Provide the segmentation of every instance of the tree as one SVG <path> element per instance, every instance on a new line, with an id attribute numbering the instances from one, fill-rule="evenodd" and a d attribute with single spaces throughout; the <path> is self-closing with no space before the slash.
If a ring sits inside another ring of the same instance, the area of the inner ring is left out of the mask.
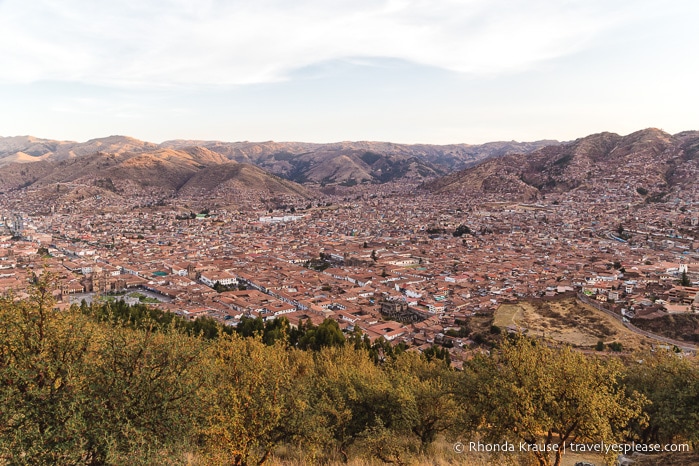
<path id="1" fill-rule="evenodd" d="M 619 224 L 616 229 L 617 236 L 622 239 L 628 241 L 630 241 L 632 237 L 629 233 L 627 233 L 622 224 Z"/>
<path id="2" fill-rule="evenodd" d="M 644 398 L 635 394 L 628 395 L 621 384 L 622 366 L 615 360 L 605 361 L 579 353 L 568 347 L 555 349 L 525 337 L 518 336 L 504 341 L 501 347 L 489 357 L 480 356 L 471 361 L 464 373 L 462 393 L 464 405 L 472 407 L 464 422 L 464 428 L 480 430 L 485 440 L 495 442 L 505 440 L 526 443 L 541 466 L 560 465 L 564 442 L 611 442 L 620 440 L 630 420 L 640 418 Z"/>
<path id="3" fill-rule="evenodd" d="M 440 360 L 444 362 L 446 366 L 450 366 L 451 362 L 449 351 L 445 348 L 442 348 L 436 345 L 432 345 L 432 346 L 426 349 L 423 354 L 428 361 L 436 360 Z"/>
<path id="4" fill-rule="evenodd" d="M 345 338 L 338 324 L 335 320 L 327 318 L 317 327 L 310 325 L 306 330 L 304 334 L 299 340 L 298 345 L 300 349 L 308 349 L 317 351 L 324 347 L 343 346 L 345 342 Z"/>
<path id="5" fill-rule="evenodd" d="M 640 359 L 629 367 L 625 381 L 629 392 L 638 391 L 651 401 L 643 408 L 648 417 L 648 425 L 634 425 L 635 440 L 644 443 L 669 443 L 686 441 L 699 442 L 699 369 L 686 359 L 679 357 L 672 351 L 655 351 L 657 352 L 643 354 Z"/>
<path id="6" fill-rule="evenodd" d="M 263 341 L 266 345 L 271 346 L 278 342 L 286 344 L 289 338 L 290 328 L 288 319 L 284 317 L 279 317 L 265 322 L 262 338 Z"/>
<path id="7" fill-rule="evenodd" d="M 460 237 L 464 235 L 465 234 L 472 234 L 472 232 L 468 226 L 461 224 L 455 230 L 452 234 L 455 237 Z"/>
<path id="8" fill-rule="evenodd" d="M 146 463 L 155 449 L 160 453 L 185 444 L 191 433 L 193 414 L 198 411 L 195 394 L 200 379 L 198 355 L 201 341 L 174 330 L 167 332 L 131 328 L 129 321 L 98 321 L 99 316 L 77 306 L 60 312 L 54 309 L 52 277 L 48 273 L 35 278 L 27 300 L 16 302 L 11 297 L 0 300 L 0 313 L 3 321 L 0 336 L 0 455 L 12 464 L 133 464 L 136 458 Z"/>
<path id="9" fill-rule="evenodd" d="M 411 433 L 415 435 L 420 443 L 420 452 L 424 454 L 428 448 L 436 439 L 437 435 L 455 429 L 461 407 L 453 394 L 455 389 L 456 379 L 455 373 L 442 363 L 434 360 L 430 361 L 422 355 L 414 353 L 402 353 L 387 364 L 387 374 L 395 390 L 402 390 L 406 392 L 403 396 L 404 400 L 402 408 L 405 414 Z"/>
<path id="10" fill-rule="evenodd" d="M 402 462 L 403 451 L 397 437 L 409 433 L 410 424 L 405 415 L 404 407 L 407 401 L 407 391 L 403 388 L 396 390 L 390 382 L 385 372 L 371 361 L 366 351 L 346 345 L 342 347 L 329 347 L 313 354 L 315 363 L 315 371 L 312 380 L 312 398 L 319 428 L 325 433 L 327 446 L 338 450 L 346 462 L 350 456 L 350 448 L 354 446 L 370 456 L 377 457 L 386 462 Z M 375 438 L 381 438 L 383 442 L 376 442 Z"/>
<path id="11" fill-rule="evenodd" d="M 201 410 L 199 391 L 205 384 L 205 341 L 176 330 L 173 323 L 170 332 L 156 331 L 154 325 L 144 329 L 133 329 L 123 326 L 115 326 L 106 331 L 94 352 L 87 376 L 89 383 L 81 413 L 88 427 L 83 436 L 86 443 L 87 456 L 93 464 L 115 463 L 122 464 L 134 462 L 131 455 L 144 457 L 149 452 L 173 448 L 185 444 L 194 436 Z"/>
<path id="12" fill-rule="evenodd" d="M 364 347 L 368 349 L 371 360 L 376 364 L 383 364 L 384 362 L 393 360 L 399 355 L 405 352 L 407 346 L 402 342 L 395 346 L 394 346 L 387 340 L 383 337 L 377 338 L 372 345 L 367 335 L 364 340 L 365 345 Z"/>
<path id="13" fill-rule="evenodd" d="M 691 282 L 689 278 L 686 270 L 683 270 L 680 280 L 680 285 L 683 286 L 687 287 L 691 286 Z"/>
<path id="14" fill-rule="evenodd" d="M 609 349 L 614 352 L 621 352 L 623 349 L 623 345 L 619 342 L 613 342 L 608 344 Z"/>
<path id="15" fill-rule="evenodd" d="M 87 317 L 71 311 L 55 312 L 52 294 L 54 283 L 52 275 L 44 273 L 40 278 L 35 276 L 27 300 L 15 302 L 12 295 L 0 298 L 0 314 L 2 321 L 0 328 L 0 456 L 11 464 L 67 464 L 79 462 L 85 451 L 82 436 L 86 428 L 79 407 L 84 400 L 83 395 L 86 386 L 85 371 L 90 359 L 89 352 L 97 332 Z"/>
<path id="16" fill-rule="evenodd" d="M 259 338 L 242 338 L 237 335 L 221 337 L 212 348 L 209 360 L 211 365 L 208 383 L 202 396 L 209 402 L 205 410 L 206 423 L 202 432 L 210 449 L 225 463 L 240 466 L 252 464 L 263 464 L 268 458 L 273 448 L 281 442 L 298 440 L 305 428 L 314 429 L 317 423 L 305 419 L 310 405 L 303 395 L 309 383 L 307 367 L 311 366 L 310 355 L 294 350 L 288 350 L 282 343 L 267 347 Z"/>
<path id="17" fill-rule="evenodd" d="M 371 347 L 370 341 L 367 337 L 366 339 L 361 327 L 355 326 L 352 331 L 347 337 L 347 343 L 352 346 L 357 350 L 361 348 L 367 350 Z"/>
<path id="18" fill-rule="evenodd" d="M 243 337 L 250 337 L 262 335 L 264 331 L 265 324 L 261 317 L 252 318 L 252 317 L 243 316 L 238 324 L 235 329 L 237 333 Z"/>

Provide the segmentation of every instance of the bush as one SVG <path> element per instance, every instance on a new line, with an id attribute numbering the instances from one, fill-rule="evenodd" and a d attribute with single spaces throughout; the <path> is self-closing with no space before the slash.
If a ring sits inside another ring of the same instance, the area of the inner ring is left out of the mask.
<path id="1" fill-rule="evenodd" d="M 621 343 L 617 342 L 615 342 L 608 344 L 608 346 L 611 351 L 617 352 L 621 352 L 623 349 L 623 347 Z"/>

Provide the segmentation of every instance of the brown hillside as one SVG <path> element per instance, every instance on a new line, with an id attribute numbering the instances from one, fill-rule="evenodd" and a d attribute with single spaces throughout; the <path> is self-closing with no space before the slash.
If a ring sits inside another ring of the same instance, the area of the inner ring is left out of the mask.
<path id="1" fill-rule="evenodd" d="M 551 193 L 567 193 L 581 191 L 592 193 L 597 197 L 609 195 L 625 197 L 631 202 L 659 202 L 686 189 L 696 189 L 696 180 L 699 175 L 699 136 L 696 132 L 682 133 L 674 136 L 657 129 L 647 129 L 624 136 L 608 133 L 596 134 L 565 144 L 543 148 L 528 155 L 511 155 L 487 161 L 473 168 L 454 173 L 428 184 L 426 188 L 435 192 L 467 192 L 508 197 L 512 199 L 529 200 Z"/>
<path id="2" fill-rule="evenodd" d="M 302 186 L 268 173 L 261 169 L 252 165 L 233 162 L 227 162 L 222 164 L 211 166 L 203 169 L 190 178 L 187 182 L 179 191 L 181 195 L 190 196 L 200 193 L 208 193 L 212 196 L 220 195 L 226 191 L 243 191 L 266 192 L 276 195 L 284 195 L 308 198 L 313 197 L 313 192 Z"/>
<path id="3" fill-rule="evenodd" d="M 177 195 L 182 187 L 187 186 L 188 192 L 194 190 L 207 196 L 212 190 L 220 190 L 226 187 L 234 188 L 238 191 L 266 191 L 304 197 L 312 196 L 310 191 L 292 182 L 278 178 L 257 167 L 230 162 L 222 155 L 201 147 L 189 147 L 182 150 L 159 148 L 146 152 L 96 153 L 84 156 L 25 164 L 13 163 L 0 167 L 0 192 L 27 188 L 37 195 L 44 193 L 53 200 L 58 200 L 70 191 L 87 187 L 95 187 L 113 194 L 138 196 L 142 190 L 157 191 L 165 195 Z M 76 196 L 100 195 L 91 191 Z M 54 188 L 62 184 L 64 192 Z"/>

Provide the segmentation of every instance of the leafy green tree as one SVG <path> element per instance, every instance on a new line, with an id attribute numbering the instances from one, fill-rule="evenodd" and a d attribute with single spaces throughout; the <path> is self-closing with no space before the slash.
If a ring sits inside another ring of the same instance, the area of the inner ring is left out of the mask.
<path id="1" fill-rule="evenodd" d="M 367 350 L 371 347 L 371 343 L 369 338 L 364 334 L 360 327 L 355 326 L 352 331 L 347 338 L 348 343 L 352 345 L 356 349 L 365 348 L 363 349 Z"/>
<path id="2" fill-rule="evenodd" d="M 298 345 L 299 349 L 308 349 L 317 351 L 324 347 L 343 346 L 345 342 L 345 338 L 336 320 L 327 318 L 318 327 L 312 326 L 307 327 L 305 332 L 299 340 Z"/>
<path id="3" fill-rule="evenodd" d="M 252 337 L 263 334 L 265 325 L 261 317 L 252 318 L 244 316 L 235 328 L 236 332 L 243 337 Z"/>
<path id="4" fill-rule="evenodd" d="M 214 339 L 223 333 L 232 333 L 229 327 L 223 327 L 219 322 L 212 318 L 208 317 L 200 317 L 192 321 L 186 321 L 184 325 L 181 325 L 179 321 L 175 321 L 175 327 L 180 328 L 188 334 L 195 336 L 201 335 L 204 339 Z"/>
<path id="5" fill-rule="evenodd" d="M 206 422 L 202 432 L 209 448 L 223 463 L 240 466 L 265 463 L 274 447 L 283 442 L 300 441 L 306 425 L 315 426 L 315 422 L 307 422 L 306 416 L 309 404 L 304 395 L 307 385 L 307 368 L 312 364 L 307 354 L 286 348 L 282 343 L 267 347 L 259 338 L 242 338 L 237 335 L 220 337 L 211 348 L 209 382 L 201 394 L 208 402 L 205 412 Z"/>
<path id="6" fill-rule="evenodd" d="M 184 443 L 193 436 L 200 409 L 199 389 L 203 386 L 205 345 L 204 341 L 174 330 L 169 332 L 115 326 L 103 334 L 94 352 L 87 376 L 90 382 L 85 392 L 87 398 L 81 410 L 89 428 L 84 435 L 89 458 L 93 464 L 114 463 L 134 452 L 143 455 L 149 451 L 169 448 Z"/>
<path id="7" fill-rule="evenodd" d="M 15 302 L 13 296 L 0 298 L 0 317 L 2 321 L 0 328 L 0 455 L 11 464 L 69 464 L 79 462 L 85 451 L 83 432 L 87 427 L 82 419 L 79 407 L 84 400 L 84 391 L 88 383 L 85 376 L 96 328 L 86 317 L 74 312 L 58 312 L 53 309 L 54 303 L 52 292 L 54 286 L 53 277 L 44 273 L 30 286 L 29 299 Z"/>
<path id="8" fill-rule="evenodd" d="M 394 346 L 384 338 L 380 337 L 375 340 L 373 344 L 371 344 L 368 337 L 365 337 L 365 346 L 369 351 L 370 358 L 377 364 L 381 364 L 394 359 L 399 355 L 405 352 L 407 346 L 402 342 L 395 346 Z"/>
<path id="9" fill-rule="evenodd" d="M 454 394 L 456 387 L 456 374 L 439 361 L 435 360 L 430 361 L 423 355 L 408 352 L 401 354 L 387 364 L 387 373 L 395 391 L 402 390 L 403 407 L 411 433 L 415 435 L 419 441 L 421 453 L 426 453 L 428 448 L 436 439 L 438 434 L 455 429 L 461 408 Z"/>
<path id="10" fill-rule="evenodd" d="M 228 326 L 223 326 L 214 319 L 207 317 L 200 317 L 192 321 L 179 316 L 173 313 L 164 311 L 141 303 L 130 305 L 122 300 L 100 304 L 92 303 L 91 307 L 82 302 L 79 308 L 81 312 L 103 322 L 107 322 L 115 326 L 125 326 L 136 329 L 149 329 L 166 332 L 174 329 L 183 331 L 190 335 L 201 335 L 205 338 L 210 339 L 217 338 L 220 333 L 232 333 L 233 329 Z"/>
<path id="11" fill-rule="evenodd" d="M 472 234 L 472 232 L 468 226 L 461 224 L 455 230 L 452 234 L 455 237 L 460 237 L 464 235 L 465 234 Z"/>
<path id="12" fill-rule="evenodd" d="M 612 442 L 621 440 L 630 421 L 642 417 L 641 411 L 645 398 L 627 394 L 621 382 L 623 368 L 617 360 L 603 360 L 585 355 L 568 347 L 555 349 L 525 337 L 514 337 L 503 342 L 501 346 L 488 357 L 480 356 L 471 361 L 463 375 L 462 402 L 471 409 L 463 425 L 466 430 L 478 429 L 486 441 L 503 441 L 524 442 L 532 447 L 532 453 L 541 466 L 560 465 L 564 442 Z"/>
<path id="13" fill-rule="evenodd" d="M 670 351 L 658 351 L 644 354 L 635 362 L 631 363 L 625 380 L 628 392 L 639 391 L 651 401 L 643 408 L 648 417 L 647 425 L 635 425 L 634 433 L 637 440 L 644 443 L 669 443 L 685 441 L 699 442 L 699 370 L 694 364 Z"/>
<path id="14" fill-rule="evenodd" d="M 349 460 L 351 447 L 368 448 L 373 455 L 384 454 L 390 450 L 395 453 L 398 445 L 394 444 L 380 451 L 373 449 L 372 445 L 363 444 L 362 440 L 370 440 L 369 432 L 378 430 L 385 436 L 385 428 L 394 433 L 390 441 L 395 441 L 397 436 L 409 433 L 409 425 L 403 409 L 406 401 L 406 389 L 395 390 L 385 372 L 371 361 L 366 351 L 362 349 L 356 350 L 348 344 L 343 347 L 327 347 L 313 354 L 315 363 L 312 392 L 313 405 L 319 420 L 319 426 L 325 433 L 328 445 L 335 448 L 342 456 L 345 461 Z M 393 456 L 392 461 L 399 460 Z M 357 441 L 363 445 L 356 445 Z"/>
<path id="15" fill-rule="evenodd" d="M 443 361 L 449 367 L 451 363 L 451 358 L 448 349 L 435 345 L 433 345 L 425 350 L 423 353 L 427 360 L 431 361 L 435 359 Z"/>
<path id="16" fill-rule="evenodd" d="M 687 287 L 691 286 L 691 282 L 688 275 L 686 271 L 683 271 L 680 278 L 680 285 L 683 286 Z"/>
<path id="17" fill-rule="evenodd" d="M 621 352 L 623 349 L 623 345 L 619 342 L 611 342 L 613 343 L 609 343 L 608 346 L 611 351 L 617 352 Z"/>
<path id="18" fill-rule="evenodd" d="M 280 317 L 269 320 L 265 323 L 262 339 L 265 344 L 271 346 L 278 342 L 287 343 L 289 338 L 290 327 L 288 319 L 284 317 Z"/>

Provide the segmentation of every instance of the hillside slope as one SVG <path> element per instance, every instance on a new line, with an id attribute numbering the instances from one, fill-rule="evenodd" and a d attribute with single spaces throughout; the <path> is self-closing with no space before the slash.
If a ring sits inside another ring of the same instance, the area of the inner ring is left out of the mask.
<path id="1" fill-rule="evenodd" d="M 550 193 L 566 193 L 581 192 L 594 193 L 597 197 L 608 196 L 627 197 L 629 201 L 644 200 L 655 202 L 669 198 L 671 193 L 677 194 L 687 190 L 696 190 L 699 177 L 699 132 L 688 132 L 671 135 L 657 129 L 647 129 L 624 136 L 611 133 L 601 133 L 588 136 L 566 144 L 546 147 L 527 155 L 510 155 L 489 160 L 469 169 L 456 172 L 428 183 L 424 188 L 437 193 L 458 193 L 496 196 L 506 199 L 518 199 L 533 200 Z"/>
<path id="2" fill-rule="evenodd" d="M 312 191 L 288 180 L 284 180 L 257 167 L 230 161 L 221 155 L 204 148 L 195 147 L 181 150 L 158 148 L 152 151 L 107 153 L 103 152 L 60 160 L 44 160 L 33 163 L 10 163 L 0 167 L 0 193 L 23 190 L 35 200 L 62 202 L 89 197 L 100 196 L 111 199 L 116 197 L 131 198 L 146 196 L 166 197 L 197 196 L 201 197 L 222 196 L 226 190 L 233 190 L 239 195 L 246 193 L 261 193 L 304 198 L 314 197 Z"/>

